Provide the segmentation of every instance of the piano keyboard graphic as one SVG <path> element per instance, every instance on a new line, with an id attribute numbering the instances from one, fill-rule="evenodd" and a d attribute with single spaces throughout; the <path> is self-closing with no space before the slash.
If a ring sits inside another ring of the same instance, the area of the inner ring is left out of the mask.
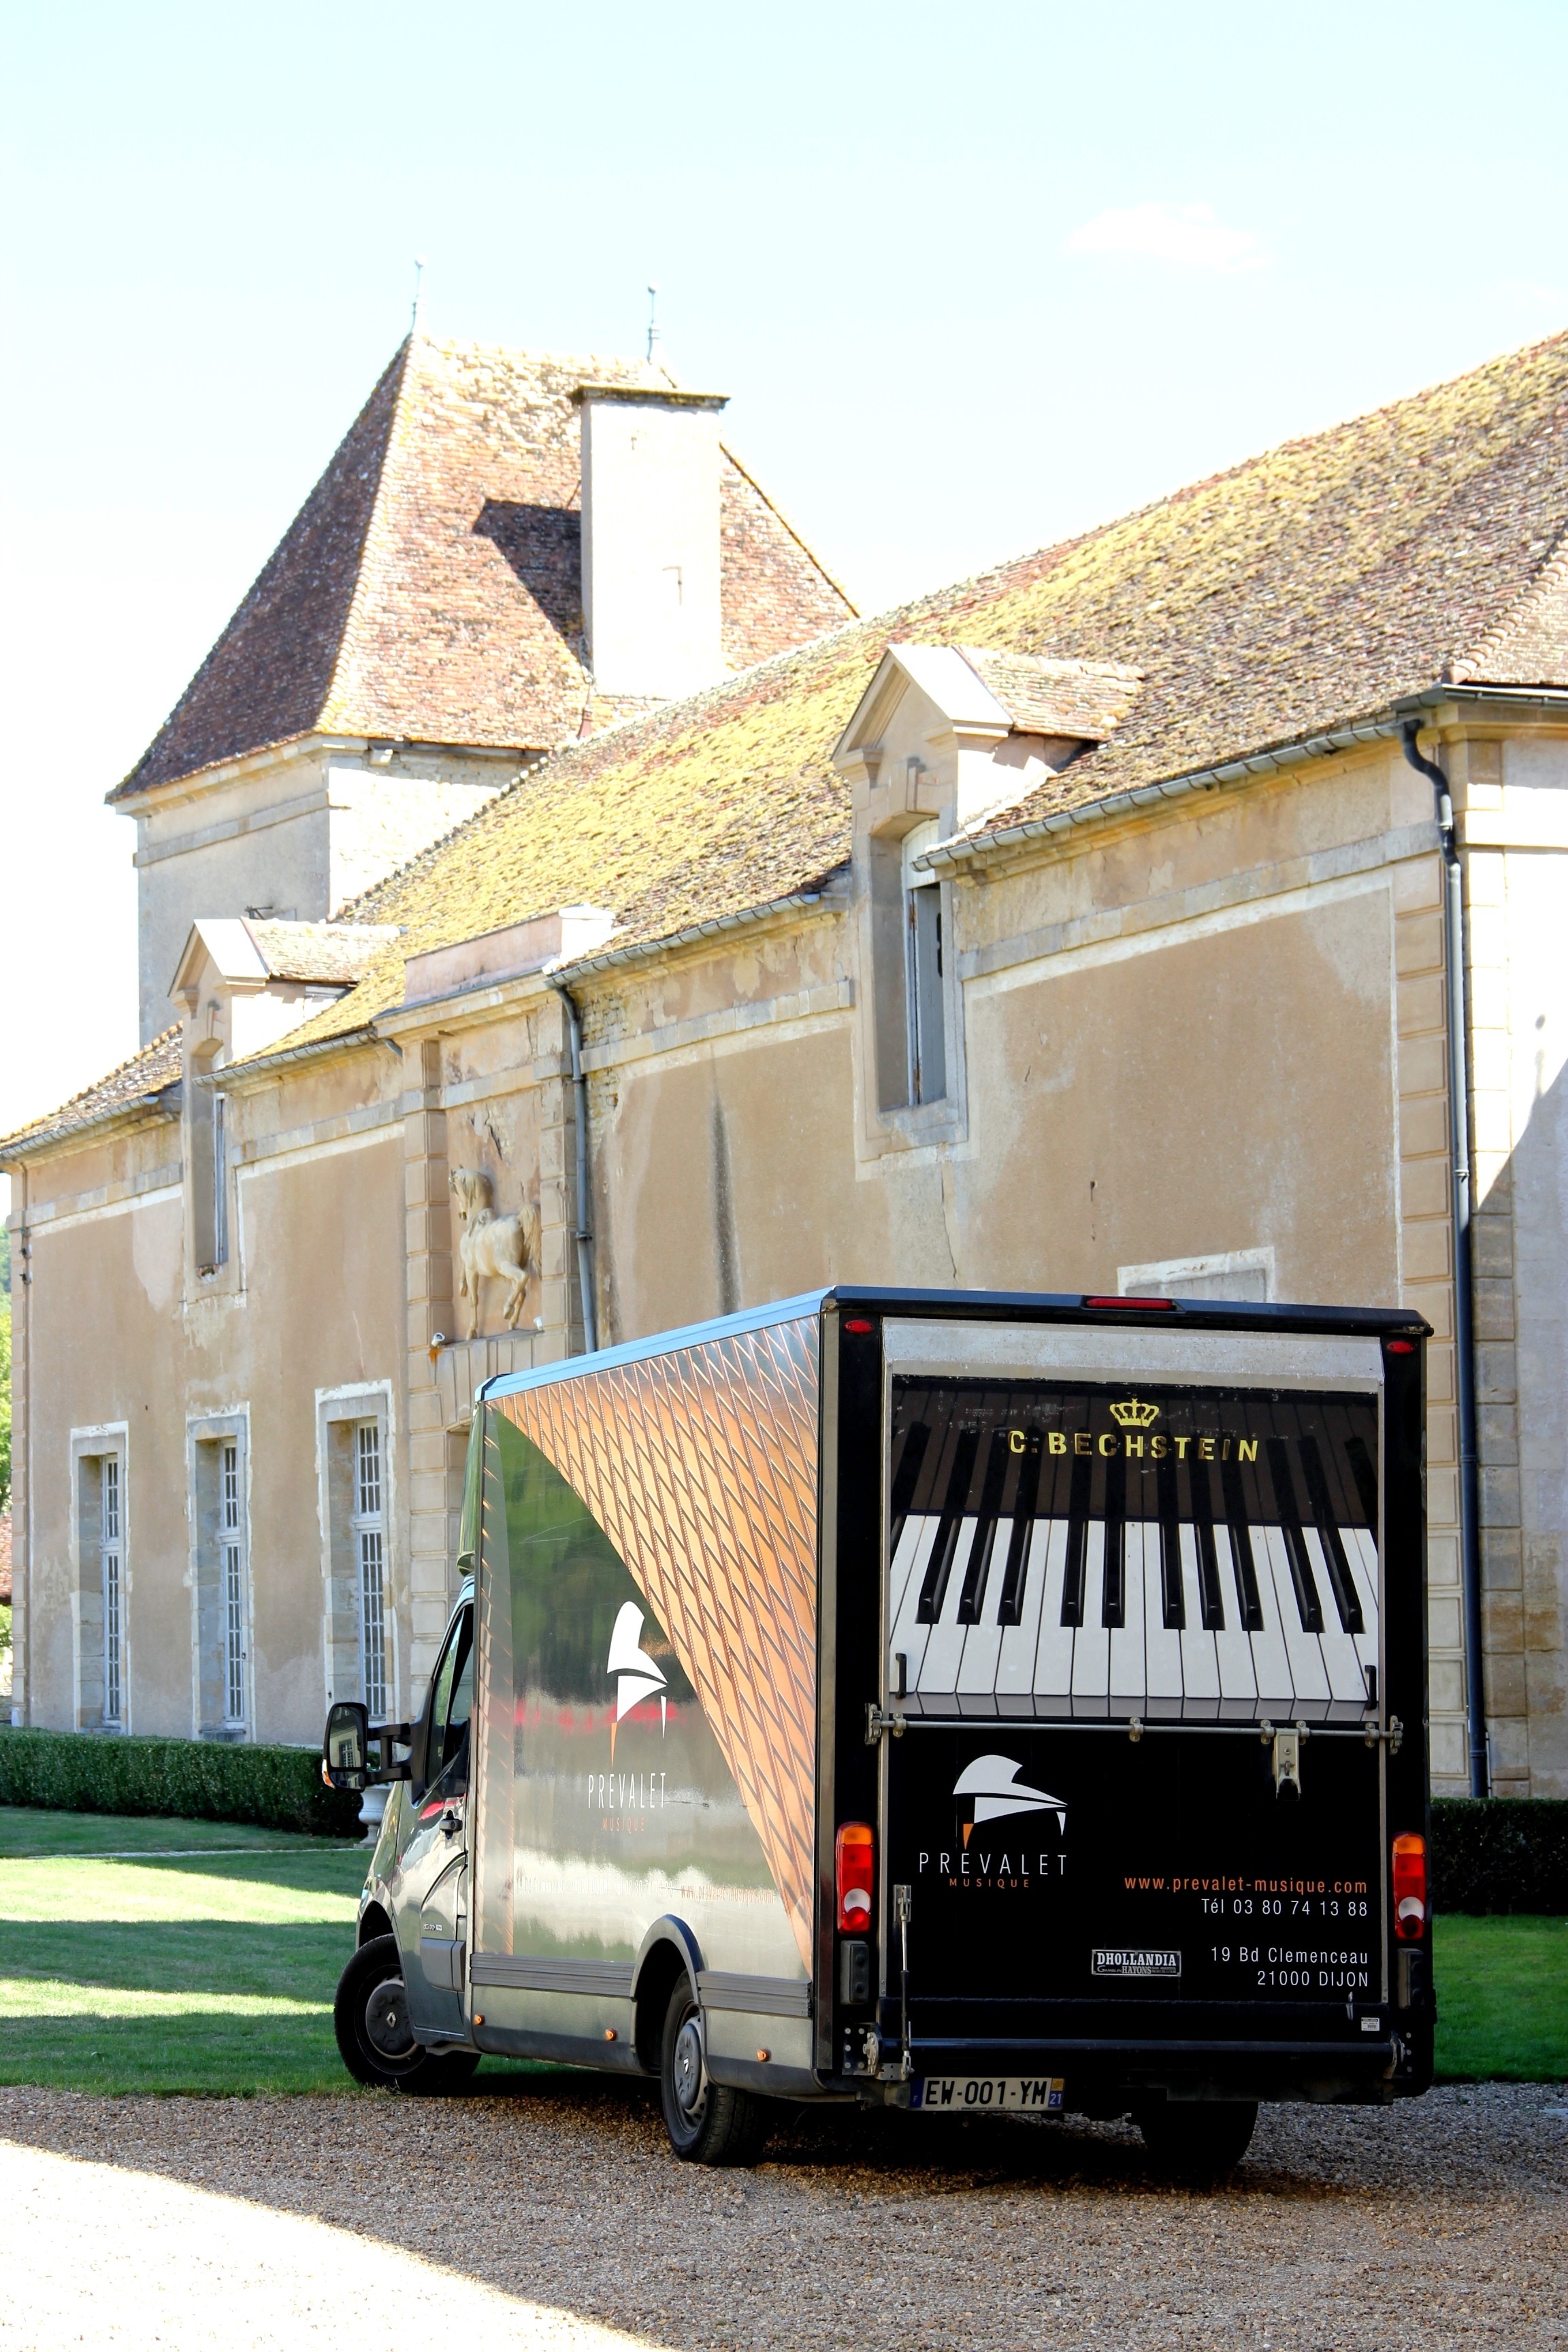
<path id="1" fill-rule="evenodd" d="M 1367 1530 L 1345 1526 L 1070 1517 L 998 1519 L 934 1514 L 907 1517 L 896 1528 L 890 1582 L 889 1692 L 906 1694 L 895 1702 L 910 1714 L 1359 1720 L 1368 1706 L 1368 1669 L 1378 1665 L 1378 1574 L 1375 1541 Z"/>

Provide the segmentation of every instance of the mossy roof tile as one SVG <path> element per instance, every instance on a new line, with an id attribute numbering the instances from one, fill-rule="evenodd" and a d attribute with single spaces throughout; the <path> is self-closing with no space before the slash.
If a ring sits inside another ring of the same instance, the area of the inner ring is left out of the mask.
<path id="1" fill-rule="evenodd" d="M 1568 337 L 1559 336 L 1380 411 L 1281 447 L 1098 530 L 825 638 L 678 706 L 606 731 L 543 761 L 471 822 L 355 904 L 356 920 L 399 923 L 405 937 L 371 964 L 359 988 L 298 1034 L 302 1040 L 358 1026 L 401 997 L 401 957 L 582 898 L 616 909 L 618 945 L 654 939 L 804 889 L 848 856 L 850 804 L 830 754 L 889 640 L 921 640 L 1127 667 L 1142 680 L 1110 738 L 1006 814 L 1009 824 L 1220 762 L 1361 718 L 1463 666 L 1467 650 L 1500 632 L 1542 578 L 1568 520 Z M 1519 644 L 1556 647 L 1549 616 L 1535 615 Z"/>

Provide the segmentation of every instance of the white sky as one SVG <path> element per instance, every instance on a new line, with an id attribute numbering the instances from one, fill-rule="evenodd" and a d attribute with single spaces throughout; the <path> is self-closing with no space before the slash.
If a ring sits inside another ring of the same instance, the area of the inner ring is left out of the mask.
<path id="1" fill-rule="evenodd" d="M 1474 9 L 1327 0 L 1310 12 L 1209 5 L 945 5 L 542 8 L 531 0 L 477 0 L 451 14 L 398 0 L 278 0 L 265 11 L 56 0 L 3 21 L 6 368 L 0 372 L 0 610 L 8 749 L 0 780 L 0 1132 L 97 1076 L 134 1047 L 133 829 L 100 804 L 145 745 L 305 496 L 405 328 L 414 254 L 424 253 L 429 331 L 553 350 L 637 351 L 655 278 L 670 358 L 688 382 L 730 393 L 731 439 L 868 610 L 1110 516 L 1261 448 L 1448 375 L 1568 321 L 1568 145 L 1560 135 L 1568 11 L 1510 0 Z"/>

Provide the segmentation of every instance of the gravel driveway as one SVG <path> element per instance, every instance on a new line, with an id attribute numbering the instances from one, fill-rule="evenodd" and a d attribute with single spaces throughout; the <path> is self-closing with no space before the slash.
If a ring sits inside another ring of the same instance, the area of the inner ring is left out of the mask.
<path id="1" fill-rule="evenodd" d="M 446 2343 L 598 2347 L 618 2340 L 683 2347 L 909 2347 L 976 2352 L 1059 2345 L 1258 2347 L 1568 2345 L 1568 2090 L 1536 2085 L 1448 2089 L 1391 2111 L 1265 2110 L 1247 2164 L 1225 2190 L 1202 2195 L 1158 2181 L 1130 2129 L 1037 2122 L 955 2124 L 833 2113 L 782 2133 L 754 2173 L 710 2173 L 675 2163 L 644 2085 L 540 2075 L 500 2095 L 430 2104 L 398 2098 L 100 2099 L 0 2090 L 0 2178 L 10 2252 L 0 2346 Z M 37 2163 L 29 2148 L 92 2164 Z"/>

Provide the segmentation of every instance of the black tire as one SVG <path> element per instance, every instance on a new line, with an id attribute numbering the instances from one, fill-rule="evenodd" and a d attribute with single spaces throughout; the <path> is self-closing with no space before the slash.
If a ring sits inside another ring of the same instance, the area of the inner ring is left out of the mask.
<path id="1" fill-rule="evenodd" d="M 683 2160 L 715 2167 L 747 2167 L 755 2162 L 766 2140 L 770 2121 L 765 2102 L 745 2092 L 713 2083 L 707 2074 L 701 2014 L 684 1972 L 672 1990 L 660 2040 L 660 2083 L 663 2115 L 672 2149 Z"/>
<path id="2" fill-rule="evenodd" d="M 1258 2112 L 1256 2102 L 1180 2102 L 1158 2101 L 1134 2111 L 1150 2159 L 1161 2169 L 1180 2179 L 1199 2182 L 1220 2180 L 1240 2164 L 1248 2148 Z"/>
<path id="3" fill-rule="evenodd" d="M 478 2063 L 477 2053 L 458 2053 L 438 2058 L 414 2039 L 407 2019 L 400 1957 L 395 1937 L 388 1935 L 371 1939 L 357 1949 L 342 1973 L 334 2002 L 334 2031 L 341 2056 L 351 2075 L 365 2087 L 395 2089 L 424 2095 L 440 2095 L 463 2087 Z"/>
<path id="4" fill-rule="evenodd" d="M 443 2054 L 426 2050 L 423 2065 L 400 2078 L 395 2087 L 405 2095 L 437 2097 L 458 2095 L 467 2088 L 479 2063 L 479 2053 L 471 2051 L 457 2051 Z"/>

